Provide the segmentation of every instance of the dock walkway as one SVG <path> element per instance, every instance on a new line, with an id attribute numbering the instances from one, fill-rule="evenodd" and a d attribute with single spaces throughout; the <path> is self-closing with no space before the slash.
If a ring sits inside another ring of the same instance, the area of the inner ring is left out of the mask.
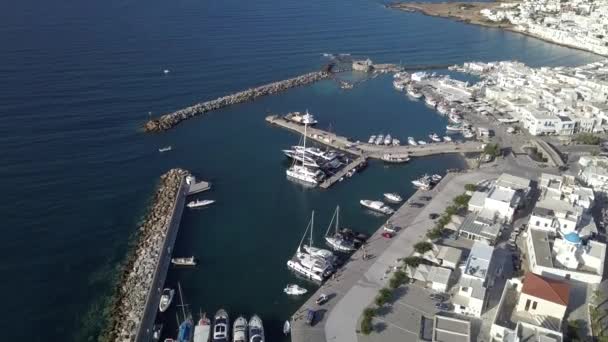
<path id="1" fill-rule="evenodd" d="M 363 156 L 371 158 L 380 159 L 386 154 L 397 156 L 409 155 L 411 157 L 426 156 L 451 153 L 458 153 L 481 152 L 483 143 L 475 141 L 457 142 L 450 142 L 432 143 L 425 145 L 412 146 L 408 145 L 397 146 L 377 145 L 360 142 L 353 142 L 349 138 L 342 136 L 313 127 L 307 127 L 307 137 L 317 142 L 342 151 L 359 156 Z M 266 116 L 266 121 L 274 125 L 296 132 L 300 134 L 304 134 L 304 126 L 290 121 L 277 115 Z"/>
<path id="2" fill-rule="evenodd" d="M 320 188 L 324 189 L 328 188 L 338 181 L 343 177 L 349 172 L 354 169 L 355 169 L 368 160 L 364 156 L 360 156 L 354 160 L 335 174 L 320 184 Z"/>

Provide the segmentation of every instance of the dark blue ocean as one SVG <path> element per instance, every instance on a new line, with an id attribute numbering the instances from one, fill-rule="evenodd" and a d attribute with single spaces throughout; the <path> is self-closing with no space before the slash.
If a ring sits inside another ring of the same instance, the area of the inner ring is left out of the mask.
<path id="1" fill-rule="evenodd" d="M 379 62 L 426 63 L 461 63 L 468 60 L 517 59 L 533 65 L 570 65 L 596 60 L 595 56 L 519 35 L 385 8 L 380 1 L 366 0 L 261 0 L 257 1 L 173 0 L 43 1 L 42 0 L 0 1 L 0 211 L 3 242 L 0 252 L 3 340 L 40 341 L 94 341 L 99 328 L 103 300 L 109 293 L 115 266 L 125 257 L 129 241 L 144 214 L 160 174 L 173 167 L 183 167 L 214 184 L 213 191 L 201 197 L 217 199 L 217 205 L 203 211 L 185 212 L 175 254 L 195 255 L 201 260 L 199 268 L 169 272 L 169 286 L 180 281 L 191 310 L 213 312 L 225 306 L 232 315 L 260 313 L 271 339 L 276 340 L 282 323 L 301 303 L 282 294 L 285 283 L 296 281 L 284 265 L 298 243 L 312 209 L 316 210 L 316 233 L 319 243 L 336 205 L 341 205 L 344 225 L 371 233 L 383 220 L 365 213 L 357 204 L 360 198 L 379 198 L 383 192 L 396 191 L 407 197 L 412 191 L 409 181 L 424 172 L 440 172 L 463 163 L 456 157 L 421 158 L 403 167 L 387 167 L 374 162 L 363 173 L 327 191 L 306 191 L 284 179 L 285 160 L 279 149 L 298 143 L 298 136 L 264 124 L 265 113 L 310 109 L 320 120 L 320 126 L 363 140 L 373 133 L 391 133 L 404 141 L 408 135 L 424 137 L 431 131 L 441 131 L 446 121 L 421 103 L 412 102 L 392 88 L 389 76 L 382 76 L 343 92 L 331 80 L 211 113 L 163 134 L 145 135 L 139 129 L 150 113 L 156 115 L 240 89 L 316 70 L 325 62 L 322 53 L 349 53 Z M 159 155 L 157 148 L 171 144 L 174 151 Z M 175 316 L 171 311 L 164 317 L 170 330 Z"/>

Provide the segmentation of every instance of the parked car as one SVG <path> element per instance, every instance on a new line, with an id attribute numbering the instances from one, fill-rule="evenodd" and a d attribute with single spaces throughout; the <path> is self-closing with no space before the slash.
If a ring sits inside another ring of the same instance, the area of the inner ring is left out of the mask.
<path id="1" fill-rule="evenodd" d="M 417 202 L 416 202 L 409 203 L 409 206 L 412 207 L 420 208 L 424 206 L 424 204 Z"/>
<path id="2" fill-rule="evenodd" d="M 420 199 L 426 201 L 428 201 L 432 199 L 432 197 L 430 196 L 420 196 Z"/>
<path id="3" fill-rule="evenodd" d="M 436 309 L 443 311 L 449 311 L 450 309 L 450 305 L 446 303 L 436 303 L 435 306 Z"/>
<path id="4" fill-rule="evenodd" d="M 396 233 L 400 228 L 392 224 L 387 222 L 387 223 L 383 225 L 383 230 L 390 233 Z"/>
<path id="5" fill-rule="evenodd" d="M 389 232 L 384 232 L 383 231 L 382 236 L 385 238 L 389 239 L 393 237 L 393 234 Z"/>
<path id="6" fill-rule="evenodd" d="M 436 293 L 431 293 L 429 296 L 430 299 L 437 301 L 444 301 L 448 299 L 450 297 L 446 294 Z"/>
<path id="7" fill-rule="evenodd" d="M 428 215 L 429 219 L 433 219 L 431 220 L 437 219 L 440 215 L 436 213 L 431 213 Z"/>
<path id="8" fill-rule="evenodd" d="M 306 324 L 310 326 L 312 326 L 314 323 L 315 316 L 316 312 L 314 310 L 310 309 L 307 310 L 306 320 Z"/>

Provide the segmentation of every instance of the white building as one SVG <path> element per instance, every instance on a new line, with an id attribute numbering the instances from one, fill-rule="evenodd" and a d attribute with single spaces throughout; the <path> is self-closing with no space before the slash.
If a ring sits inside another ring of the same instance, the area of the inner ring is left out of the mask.
<path id="1" fill-rule="evenodd" d="M 593 188 L 594 191 L 599 192 L 608 193 L 608 157 L 590 157 L 584 156 L 579 159 L 579 163 L 581 167 L 581 170 L 578 176 L 579 179 L 589 186 Z"/>
<path id="2" fill-rule="evenodd" d="M 473 245 L 468 258 L 465 264 L 461 269 L 461 277 L 458 282 L 457 286 L 458 288 L 452 300 L 455 312 L 461 314 L 471 315 L 479 318 L 483 312 L 486 299 L 486 294 L 487 288 L 493 284 L 492 266 L 493 248 L 485 243 L 476 241 Z"/>
<path id="3" fill-rule="evenodd" d="M 567 279 L 573 279 L 588 283 L 597 284 L 601 282 L 604 268 L 604 263 L 606 256 L 606 245 L 597 241 L 589 240 L 584 243 L 576 232 L 572 232 L 567 234 L 560 234 L 554 237 L 544 230 L 539 230 L 531 227 L 527 230 L 526 237 L 526 242 L 527 254 L 530 270 L 537 274 Z"/>
<path id="4" fill-rule="evenodd" d="M 570 295 L 570 285 L 565 282 L 541 276 L 528 272 L 522 281 L 516 278 L 508 280 L 505 286 L 492 323 L 490 334 L 492 341 L 509 342 L 526 341 L 530 340 L 537 341 L 562 341 L 561 326 L 568 307 Z"/>
<path id="5" fill-rule="evenodd" d="M 468 207 L 469 211 L 477 213 L 482 217 L 486 219 L 493 219 L 502 221 L 508 223 L 512 222 L 515 211 L 522 205 L 530 191 L 530 180 L 523 178 L 510 175 L 505 173 L 500 176 L 487 190 L 478 191 L 474 192 L 469 202 Z"/>
<path id="6" fill-rule="evenodd" d="M 451 270 L 446 268 L 421 264 L 417 268 L 407 267 L 408 274 L 411 278 L 424 283 L 429 288 L 435 291 L 440 292 L 447 292 L 452 272 Z"/>

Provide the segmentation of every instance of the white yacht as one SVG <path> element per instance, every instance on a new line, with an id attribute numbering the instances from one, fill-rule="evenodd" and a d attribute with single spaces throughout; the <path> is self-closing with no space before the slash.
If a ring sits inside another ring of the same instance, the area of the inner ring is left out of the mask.
<path id="1" fill-rule="evenodd" d="M 429 138 L 434 142 L 441 142 L 442 139 L 435 133 L 433 133 L 429 135 Z"/>
<path id="2" fill-rule="evenodd" d="M 430 189 L 431 185 L 431 180 L 429 176 L 428 175 L 424 175 L 424 176 L 420 178 L 413 181 L 412 182 L 413 185 L 418 188 L 426 190 L 426 189 Z"/>
<path id="3" fill-rule="evenodd" d="M 299 161 L 302 165 L 313 168 L 319 168 L 319 166 L 316 160 L 310 156 L 305 153 L 302 153 L 302 150 L 290 149 L 292 150 L 282 150 L 285 155 L 289 158 L 293 160 Z"/>
<path id="4" fill-rule="evenodd" d="M 450 116 L 448 117 L 451 122 L 458 124 L 462 122 L 462 117 L 461 117 L 457 114 L 452 113 L 448 115 Z"/>
<path id="5" fill-rule="evenodd" d="M 173 299 L 175 293 L 174 289 L 165 288 L 162 293 L 161 296 L 159 304 L 159 310 L 160 312 L 164 312 L 167 310 L 171 303 Z"/>
<path id="6" fill-rule="evenodd" d="M 403 199 L 402 198 L 399 194 L 395 193 L 384 193 L 383 195 L 388 201 L 396 203 L 402 202 Z"/>
<path id="7" fill-rule="evenodd" d="M 418 143 L 420 145 L 426 145 L 427 143 L 427 142 L 423 140 L 419 140 Z"/>
<path id="8" fill-rule="evenodd" d="M 253 315 L 249 322 L 249 342 L 263 342 L 265 341 L 265 337 L 262 319 L 257 315 Z"/>
<path id="9" fill-rule="evenodd" d="M 360 204 L 365 207 L 372 210 L 388 215 L 390 215 L 394 213 L 393 209 L 387 206 L 381 201 L 364 200 L 360 200 Z"/>
<path id="10" fill-rule="evenodd" d="M 309 223 L 294 255 L 287 263 L 288 268 L 300 275 L 306 278 L 317 282 L 321 282 L 327 278 L 333 271 L 333 267 L 332 263 L 315 251 L 312 246 L 312 241 L 314 225 L 314 210 Z M 310 229 L 310 243 L 308 251 L 306 247 L 301 245 L 308 232 Z"/>
<path id="11" fill-rule="evenodd" d="M 239 316 L 234 322 L 233 328 L 232 341 L 235 342 L 247 342 L 247 332 L 248 324 L 247 319 L 242 316 Z"/>
<path id="12" fill-rule="evenodd" d="M 307 293 L 307 291 L 306 289 L 295 284 L 289 284 L 285 287 L 284 292 L 288 295 L 292 295 L 297 296 L 302 295 Z"/>
<path id="13" fill-rule="evenodd" d="M 297 123 L 298 123 L 311 126 L 317 124 L 318 122 L 314 117 L 313 115 L 308 112 L 308 109 L 305 114 L 301 114 L 297 112 L 292 113 L 291 120 Z"/>
<path id="14" fill-rule="evenodd" d="M 198 208 L 207 206 L 212 204 L 215 203 L 215 200 L 196 200 L 189 202 L 187 205 L 188 208 Z"/>
<path id="15" fill-rule="evenodd" d="M 390 134 L 387 134 L 385 138 L 384 139 L 384 145 L 390 145 L 392 142 L 392 138 Z"/>
<path id="16" fill-rule="evenodd" d="M 379 145 L 383 143 L 384 139 L 384 135 L 382 134 L 381 134 L 377 136 L 375 142 L 373 142 L 377 145 Z"/>
<path id="17" fill-rule="evenodd" d="M 443 136 L 444 143 L 445 142 L 452 142 L 452 138 L 448 136 Z"/>
<path id="18" fill-rule="evenodd" d="M 399 146 L 401 143 L 399 139 L 393 138 L 392 141 L 392 145 L 395 146 Z"/>
<path id="19" fill-rule="evenodd" d="M 304 183 L 310 185 L 315 186 L 324 179 L 325 175 L 321 170 L 312 170 L 305 165 L 299 165 L 295 162 L 290 168 L 285 171 L 288 177 Z M 304 160 L 306 150 L 307 124 L 305 124 L 304 132 L 303 147 L 301 151 L 301 155 Z"/>
<path id="20" fill-rule="evenodd" d="M 394 155 L 389 153 L 385 153 L 381 158 L 384 162 L 391 163 L 405 163 L 409 161 L 410 157 L 407 155 Z"/>
<path id="21" fill-rule="evenodd" d="M 408 137 L 408 144 L 412 146 L 414 146 L 418 145 L 418 144 L 414 138 L 412 137 Z"/>
<path id="22" fill-rule="evenodd" d="M 230 326 L 228 313 L 223 309 L 221 309 L 216 312 L 214 319 L 213 333 L 212 342 L 229 342 Z"/>
<path id="23" fill-rule="evenodd" d="M 302 146 L 293 146 L 292 148 L 297 152 L 302 153 L 302 151 L 305 151 L 305 153 L 310 155 L 314 157 L 314 158 L 318 158 L 325 161 L 329 161 L 333 160 L 339 156 L 333 151 L 324 151 L 319 148 L 315 147 L 311 147 L 305 148 Z"/>
<path id="24" fill-rule="evenodd" d="M 447 131 L 461 131 L 464 129 L 461 126 L 457 125 L 447 125 L 446 128 Z"/>
<path id="25" fill-rule="evenodd" d="M 354 243 L 350 240 L 345 239 L 339 232 L 339 206 L 337 206 L 336 210 L 329 224 L 325 235 L 325 239 L 327 243 L 330 247 L 336 251 L 341 252 L 350 252 L 355 250 Z M 335 231 L 333 235 L 329 234 L 332 227 L 334 227 Z M 333 224 L 335 219 L 335 226 L 332 226 L 332 222 Z"/>
<path id="26" fill-rule="evenodd" d="M 442 178 L 442 176 L 438 174 L 434 174 L 431 176 L 431 180 L 436 183 L 440 181 Z"/>
<path id="27" fill-rule="evenodd" d="M 470 129 L 466 129 L 465 131 L 464 129 L 462 133 L 465 138 L 471 138 L 475 137 L 475 135 Z"/>
<path id="28" fill-rule="evenodd" d="M 368 141 L 368 144 L 373 144 L 375 142 L 376 136 L 377 135 L 371 135 Z"/>

